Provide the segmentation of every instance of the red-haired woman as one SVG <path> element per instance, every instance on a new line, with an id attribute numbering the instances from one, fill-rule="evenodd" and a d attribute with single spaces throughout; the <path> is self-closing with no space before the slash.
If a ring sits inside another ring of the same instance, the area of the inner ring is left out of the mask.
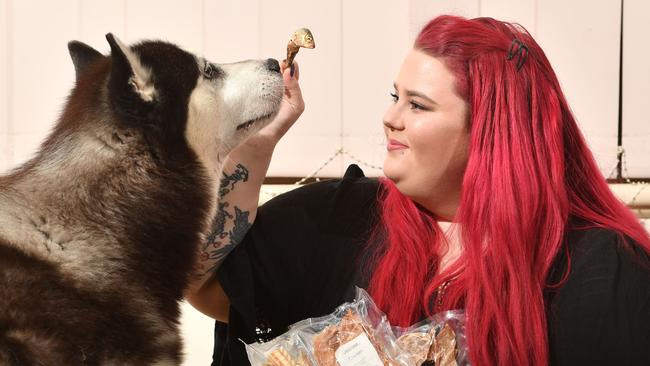
<path id="1" fill-rule="evenodd" d="M 304 109 L 295 71 L 284 71 L 287 88 L 284 106 L 273 124 L 232 154 L 222 187 L 224 193 L 215 227 L 200 263 L 207 269 L 221 266 L 214 276 L 207 270 L 188 292 L 188 298 L 200 310 L 217 319 L 214 365 L 248 364 L 239 339 L 250 342 L 283 334 L 289 325 L 304 318 L 325 315 L 354 295 L 354 286 L 366 287 L 393 325 L 408 326 L 438 311 L 465 308 L 470 361 L 477 365 L 505 365 L 650 364 L 650 238 L 635 216 L 610 192 L 578 128 L 550 64 L 540 47 L 522 27 L 488 18 L 468 19 L 442 15 L 424 26 L 396 76 L 391 104 L 383 120 L 388 152 L 384 165 L 385 179 L 366 179 L 358 167 L 351 166 L 343 179 L 312 184 L 275 198 L 257 211 L 255 205 L 274 145 Z M 255 213 L 256 221 L 243 238 Z M 221 259 L 239 242 L 223 263 Z"/>

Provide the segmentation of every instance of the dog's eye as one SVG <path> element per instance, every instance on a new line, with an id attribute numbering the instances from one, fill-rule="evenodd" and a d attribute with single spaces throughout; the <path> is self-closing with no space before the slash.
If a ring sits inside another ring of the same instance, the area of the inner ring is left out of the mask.
<path id="1" fill-rule="evenodd" d="M 220 71 L 217 67 L 212 64 L 208 62 L 205 62 L 205 65 L 203 70 L 203 74 L 204 78 L 209 80 L 218 77 L 220 73 Z"/>

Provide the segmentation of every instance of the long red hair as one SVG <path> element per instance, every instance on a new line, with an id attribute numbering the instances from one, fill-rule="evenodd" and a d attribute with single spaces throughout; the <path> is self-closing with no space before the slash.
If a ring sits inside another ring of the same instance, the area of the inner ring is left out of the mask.
<path id="1" fill-rule="evenodd" d="M 414 47 L 442 60 L 456 78 L 456 91 L 471 105 L 469 157 L 462 185 L 461 201 L 455 219 L 459 224 L 463 252 L 457 263 L 437 275 L 439 256 L 446 244 L 434 216 L 400 193 L 392 182 L 382 179 L 381 219 L 372 241 L 383 241 L 382 250 L 378 252 L 370 283 L 370 292 L 392 322 L 404 326 L 412 324 L 431 311 L 434 292 L 446 279 L 455 278 L 446 289 L 442 304 L 443 309 L 465 308 L 468 321 L 466 329 L 472 363 L 479 365 L 548 364 L 548 345 L 545 306 L 543 296 L 549 271 L 558 253 L 563 250 L 569 217 L 581 218 L 595 226 L 610 229 L 630 238 L 650 253 L 650 238 L 635 216 L 611 192 L 580 132 L 549 62 L 542 50 L 523 27 L 489 18 L 466 19 L 453 16 L 440 16 L 428 23 L 417 37 Z M 507 57 L 514 38 L 527 45 L 528 54 L 519 71 L 516 55 L 510 62 Z"/>

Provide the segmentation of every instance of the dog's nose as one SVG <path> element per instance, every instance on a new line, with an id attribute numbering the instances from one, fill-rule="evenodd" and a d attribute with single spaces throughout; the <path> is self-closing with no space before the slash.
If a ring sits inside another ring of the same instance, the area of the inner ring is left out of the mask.
<path id="1" fill-rule="evenodd" d="M 265 61 L 265 66 L 266 66 L 268 70 L 278 72 L 279 74 L 280 70 L 280 67 L 279 62 L 275 59 L 270 58 Z"/>

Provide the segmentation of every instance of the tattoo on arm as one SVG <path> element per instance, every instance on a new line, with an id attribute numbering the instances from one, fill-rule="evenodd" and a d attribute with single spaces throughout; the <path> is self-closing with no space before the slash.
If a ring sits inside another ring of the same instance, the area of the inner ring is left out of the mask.
<path id="1" fill-rule="evenodd" d="M 225 231 L 225 224 L 228 219 L 233 219 L 233 215 L 229 213 L 226 209 L 230 204 L 227 202 L 219 202 L 216 216 L 215 216 L 212 229 L 210 233 L 207 237 L 207 243 L 215 243 L 219 239 L 223 239 L 228 235 Z"/>
<path id="2" fill-rule="evenodd" d="M 219 198 L 223 198 L 227 194 L 233 190 L 236 183 L 240 181 L 244 182 L 248 181 L 249 173 L 248 169 L 241 164 L 237 164 L 235 172 L 229 175 L 224 172 L 220 184 L 219 194 Z"/>
<path id="3" fill-rule="evenodd" d="M 248 229 L 253 225 L 249 221 L 249 211 L 243 211 L 234 205 L 235 214 L 234 221 L 234 225 L 232 229 L 226 233 L 215 230 L 209 236 L 203 250 L 201 260 L 214 262 L 206 271 L 206 273 L 214 271 L 221 263 L 234 247 L 242 241 Z M 227 215 L 228 213 L 224 210 Z"/>
<path id="4" fill-rule="evenodd" d="M 229 211 L 230 204 L 222 200 L 228 193 L 232 191 L 238 182 L 247 182 L 249 175 L 249 170 L 242 165 L 238 164 L 234 173 L 229 175 L 224 173 L 220 184 L 219 195 L 220 200 L 210 233 L 207 236 L 200 255 L 201 266 L 204 274 L 212 272 L 217 268 L 234 247 L 242 241 L 246 233 L 253 224 L 249 221 L 250 211 L 242 211 L 238 206 L 233 206 L 234 212 Z M 228 232 L 226 229 L 226 225 L 230 220 L 234 220 L 232 227 Z"/>

